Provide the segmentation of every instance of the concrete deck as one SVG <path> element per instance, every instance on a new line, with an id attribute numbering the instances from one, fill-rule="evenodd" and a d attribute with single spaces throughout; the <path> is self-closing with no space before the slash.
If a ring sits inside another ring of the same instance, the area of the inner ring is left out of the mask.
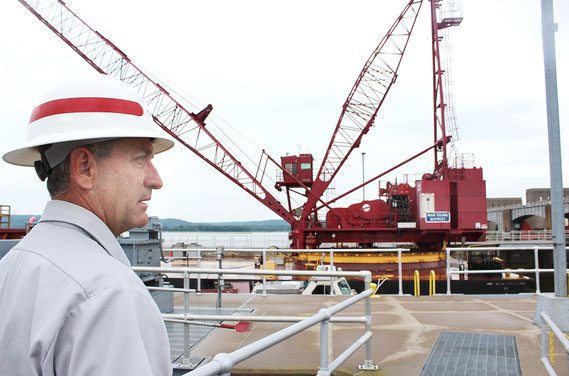
<path id="1" fill-rule="evenodd" d="M 515 335 L 523 375 L 538 376 L 547 374 L 540 360 L 540 329 L 532 324 L 537 299 L 535 295 L 517 296 L 506 295 L 483 297 L 455 296 L 423 296 L 419 297 L 386 295 L 372 298 L 373 350 L 373 361 L 380 366 L 380 371 L 367 372 L 363 375 L 418 375 L 422 368 L 440 332 L 450 331 Z M 316 326 L 239 364 L 233 369 L 232 374 L 304 375 L 315 375 L 319 365 L 319 325 Z M 223 298 L 223 307 L 252 308 L 255 315 L 296 315 L 309 316 L 318 312 L 319 308 L 331 306 L 341 301 L 342 297 L 287 295 L 276 295 L 266 296 L 243 294 L 225 294 Z M 228 353 L 286 327 L 290 323 L 253 323 L 249 332 L 237 332 L 225 329 L 216 329 L 193 350 L 191 356 L 202 356 L 210 358 L 221 352 Z M 332 351 L 335 358 L 364 333 L 362 324 L 335 324 L 333 326 Z M 364 360 L 364 351 L 362 347 L 336 371 L 336 375 L 355 375 L 361 373 L 357 366 Z M 560 344 L 555 340 L 555 369 L 559 375 L 569 375 L 566 357 Z M 192 295 L 191 306 L 215 307 L 215 294 Z M 360 303 L 340 313 L 341 316 L 361 316 L 364 311 L 364 303 Z"/>

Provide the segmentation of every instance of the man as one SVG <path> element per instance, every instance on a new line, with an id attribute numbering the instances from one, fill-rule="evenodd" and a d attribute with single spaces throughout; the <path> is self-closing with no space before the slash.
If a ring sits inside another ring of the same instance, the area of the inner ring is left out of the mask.
<path id="1" fill-rule="evenodd" d="M 167 333 L 158 309 L 144 285 L 130 268 L 130 264 L 116 238 L 129 229 L 146 225 L 148 218 L 146 211 L 153 190 L 162 188 L 162 181 L 152 162 L 153 155 L 173 147 L 173 142 L 160 134 L 140 98 L 121 82 L 103 75 L 98 75 L 78 81 L 61 83 L 33 110 L 28 129 L 28 144 L 2 156 L 7 163 L 35 167 L 40 179 L 45 180 L 52 200 L 48 202 L 39 223 L 0 262 L 0 375 L 170 375 L 172 371 Z"/>

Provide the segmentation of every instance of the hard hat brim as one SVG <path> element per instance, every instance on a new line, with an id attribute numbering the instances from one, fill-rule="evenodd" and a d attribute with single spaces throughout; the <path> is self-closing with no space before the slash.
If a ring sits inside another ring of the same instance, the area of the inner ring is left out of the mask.
<path id="1" fill-rule="evenodd" d="M 57 86 L 50 90 L 33 110 L 28 126 L 27 142 L 16 149 L 4 154 L 3 160 L 11 164 L 22 166 L 33 166 L 35 161 L 40 160 L 39 146 L 60 145 L 53 167 L 59 163 L 76 147 L 119 138 L 151 138 L 155 154 L 168 150 L 174 145 L 171 135 L 161 131 L 153 119 L 142 98 L 128 85 L 115 78 L 100 74 L 94 74 L 88 76 L 62 80 Z"/>
<path id="2" fill-rule="evenodd" d="M 42 142 L 43 143 L 25 145 L 20 148 L 10 151 L 3 155 L 2 159 L 7 163 L 19 166 L 32 167 L 34 166 L 34 162 L 40 160 L 40 154 L 38 147 L 46 144 Z M 146 137 L 142 135 L 138 136 L 126 135 L 123 137 L 111 137 L 114 138 L 147 138 L 152 139 L 153 150 L 154 154 L 157 154 L 168 150 L 174 146 L 174 141 L 167 138 L 156 138 L 154 134 Z M 85 143 L 84 145 L 90 144 L 89 139 L 84 139 Z M 92 139 L 91 143 L 98 142 L 97 139 Z"/>

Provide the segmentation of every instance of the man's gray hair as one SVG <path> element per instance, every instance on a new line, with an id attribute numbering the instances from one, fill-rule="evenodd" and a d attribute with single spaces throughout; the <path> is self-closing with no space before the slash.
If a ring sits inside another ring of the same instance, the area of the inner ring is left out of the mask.
<path id="1" fill-rule="evenodd" d="M 47 189 L 52 199 L 65 194 L 69 191 L 70 174 L 69 167 L 70 159 L 68 154 L 65 160 L 53 168 L 47 180 Z M 110 157 L 115 147 L 116 147 L 121 140 L 119 137 L 119 139 L 115 139 L 92 144 L 85 145 L 97 159 L 105 159 Z"/>

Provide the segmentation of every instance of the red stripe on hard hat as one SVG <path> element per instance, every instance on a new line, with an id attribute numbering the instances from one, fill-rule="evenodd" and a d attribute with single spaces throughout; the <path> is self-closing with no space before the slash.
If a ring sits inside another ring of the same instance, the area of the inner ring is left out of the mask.
<path id="1" fill-rule="evenodd" d="M 91 112 L 104 113 L 114 113 L 139 116 L 143 116 L 143 107 L 138 103 L 133 101 L 120 99 L 110 98 L 83 97 L 77 98 L 69 98 L 50 101 L 37 106 L 33 111 L 30 119 L 30 123 L 48 116 L 70 113 L 87 113 Z"/>

